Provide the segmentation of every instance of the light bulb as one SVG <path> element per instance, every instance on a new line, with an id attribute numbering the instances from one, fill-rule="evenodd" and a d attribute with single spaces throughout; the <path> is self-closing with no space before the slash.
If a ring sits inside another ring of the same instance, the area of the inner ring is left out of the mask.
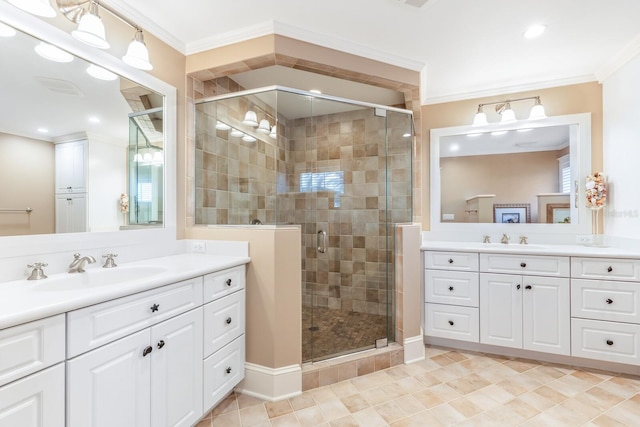
<path id="1" fill-rule="evenodd" d="M 270 125 L 267 119 L 262 119 L 264 120 L 261 120 L 257 129 L 257 131 L 262 133 L 269 134 L 271 131 Z"/>
<path id="2" fill-rule="evenodd" d="M 98 4 L 92 1 L 87 12 L 81 18 L 77 28 L 71 33 L 73 37 L 91 46 L 103 49 L 108 49 L 110 46 L 106 39 L 104 24 L 98 14 Z"/>
<path id="3" fill-rule="evenodd" d="M 544 107 L 541 103 L 539 98 L 536 98 L 536 101 L 530 113 L 529 119 L 532 120 L 542 119 L 547 117 L 545 111 Z"/>
<path id="4" fill-rule="evenodd" d="M 516 119 L 514 111 L 510 108 L 510 103 L 506 103 L 505 108 L 502 112 L 501 115 L 501 123 L 508 123 L 516 121 Z"/>
<path id="5" fill-rule="evenodd" d="M 486 118 L 486 113 L 483 112 L 482 107 L 483 106 L 479 106 L 476 115 L 474 116 L 474 120 L 472 126 L 477 127 L 484 126 L 488 125 L 487 116 Z"/>
<path id="6" fill-rule="evenodd" d="M 153 67 L 149 60 L 149 53 L 144 41 L 143 35 L 141 30 L 137 28 L 134 38 L 130 43 L 127 50 L 126 55 L 122 58 L 125 63 L 139 69 L 146 70 L 152 70 Z"/>
<path id="7" fill-rule="evenodd" d="M 243 124 L 255 127 L 258 126 L 257 117 L 257 116 L 256 112 L 250 110 L 246 112 L 243 122 Z"/>

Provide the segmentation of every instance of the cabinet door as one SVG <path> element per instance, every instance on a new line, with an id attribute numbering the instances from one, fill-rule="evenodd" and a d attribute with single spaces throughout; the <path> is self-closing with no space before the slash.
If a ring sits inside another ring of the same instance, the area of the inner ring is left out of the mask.
<path id="1" fill-rule="evenodd" d="M 86 192 L 86 155 L 87 141 L 75 141 L 72 142 L 57 144 L 55 148 L 55 166 L 56 188 L 56 193 Z"/>
<path id="2" fill-rule="evenodd" d="M 64 379 L 64 364 L 61 363 L 43 371 L 31 375 L 0 388 L 0 426 L 13 427 L 65 427 L 64 397 L 65 386 Z"/>
<path id="3" fill-rule="evenodd" d="M 56 198 L 56 233 L 81 232 L 87 231 L 87 209 L 86 194 L 71 194 L 67 195 L 58 195 Z"/>
<path id="4" fill-rule="evenodd" d="M 151 328 L 151 343 L 153 350 L 151 369 L 151 425 L 155 427 L 168 426 L 191 426 L 199 419 L 203 411 L 203 370 L 203 353 L 202 308 L 198 308 L 159 324 Z"/>
<path id="5" fill-rule="evenodd" d="M 569 279 L 561 278 L 523 276 L 523 348 L 529 350 L 566 355 L 570 355 L 570 288 Z"/>
<path id="6" fill-rule="evenodd" d="M 150 331 L 147 329 L 67 361 L 67 427 L 141 427 L 150 426 L 150 362 L 153 352 L 144 356 L 143 352 L 150 342 Z"/>
<path id="7" fill-rule="evenodd" d="M 501 274 L 480 274 L 480 343 L 519 348 L 522 348 L 522 276 Z"/>

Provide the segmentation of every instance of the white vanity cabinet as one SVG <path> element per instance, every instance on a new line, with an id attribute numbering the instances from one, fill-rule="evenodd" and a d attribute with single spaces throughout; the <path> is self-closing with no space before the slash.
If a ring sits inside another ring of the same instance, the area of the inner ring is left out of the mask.
<path id="1" fill-rule="evenodd" d="M 203 362 L 204 370 L 204 407 L 205 411 L 209 410 L 224 398 L 244 377 L 245 351 L 245 290 L 246 284 L 245 267 L 241 266 L 204 276 L 204 358 Z"/>
<path id="2" fill-rule="evenodd" d="M 0 426 L 41 427 L 63 427 L 65 422 L 64 403 L 65 375 L 64 358 L 65 320 L 63 314 L 1 330 L 0 331 Z"/>
<path id="3" fill-rule="evenodd" d="M 640 260 L 628 259 L 584 258 L 573 258 L 572 263 L 572 355 L 592 359 L 636 365 L 640 364 Z"/>
<path id="4" fill-rule="evenodd" d="M 67 427 L 82 426 L 191 426 L 202 414 L 202 360 L 203 354 L 202 277 L 182 282 L 68 313 L 69 333 L 68 349 L 71 356 L 87 351 L 67 361 Z"/>

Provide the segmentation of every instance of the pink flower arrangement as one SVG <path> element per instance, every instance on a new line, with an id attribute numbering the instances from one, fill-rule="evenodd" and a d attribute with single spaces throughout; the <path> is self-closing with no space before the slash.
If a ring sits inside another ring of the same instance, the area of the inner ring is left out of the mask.
<path id="1" fill-rule="evenodd" d="M 122 193 L 119 200 L 120 211 L 121 213 L 125 213 L 129 212 L 129 198 L 127 194 Z"/>
<path id="2" fill-rule="evenodd" d="M 595 172 L 586 178 L 586 197 L 587 207 L 595 210 L 603 208 L 606 205 L 607 191 L 604 174 L 601 172 Z"/>

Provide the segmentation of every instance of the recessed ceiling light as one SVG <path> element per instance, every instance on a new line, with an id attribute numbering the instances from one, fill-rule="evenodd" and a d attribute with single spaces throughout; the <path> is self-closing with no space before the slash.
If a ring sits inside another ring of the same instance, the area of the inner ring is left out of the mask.
<path id="1" fill-rule="evenodd" d="M 459 151 L 460 147 L 458 144 L 452 143 L 451 145 L 450 143 L 449 149 L 452 153 L 453 152 Z"/>
<path id="2" fill-rule="evenodd" d="M 408 133 L 404 133 L 403 136 L 405 138 L 411 137 L 411 133 L 407 132 Z"/>
<path id="3" fill-rule="evenodd" d="M 523 34 L 523 36 L 528 39 L 534 38 L 539 36 L 543 33 L 544 33 L 546 29 L 546 25 L 538 24 L 532 24 Z"/>
<path id="4" fill-rule="evenodd" d="M 34 48 L 37 54 L 42 57 L 51 61 L 65 63 L 73 61 L 74 57 L 69 53 L 57 47 L 47 43 L 41 42 Z"/>
<path id="5" fill-rule="evenodd" d="M 109 81 L 115 80 L 119 77 L 117 75 L 101 67 L 91 64 L 87 69 L 87 73 L 93 77 L 97 79 Z"/>
<path id="6" fill-rule="evenodd" d="M 95 116 L 92 116 L 88 118 L 89 122 L 94 123 L 100 123 L 100 119 L 99 118 Z"/>
<path id="7" fill-rule="evenodd" d="M 310 89 L 309 92 L 316 94 L 322 94 L 322 92 L 320 90 L 316 89 Z"/>
<path id="8" fill-rule="evenodd" d="M 47 133 L 50 131 L 46 128 L 41 127 L 36 130 L 40 133 Z"/>
<path id="9" fill-rule="evenodd" d="M 0 37 L 12 37 L 16 35 L 16 30 L 13 28 L 9 26 L 2 23 L 0 23 Z"/>

